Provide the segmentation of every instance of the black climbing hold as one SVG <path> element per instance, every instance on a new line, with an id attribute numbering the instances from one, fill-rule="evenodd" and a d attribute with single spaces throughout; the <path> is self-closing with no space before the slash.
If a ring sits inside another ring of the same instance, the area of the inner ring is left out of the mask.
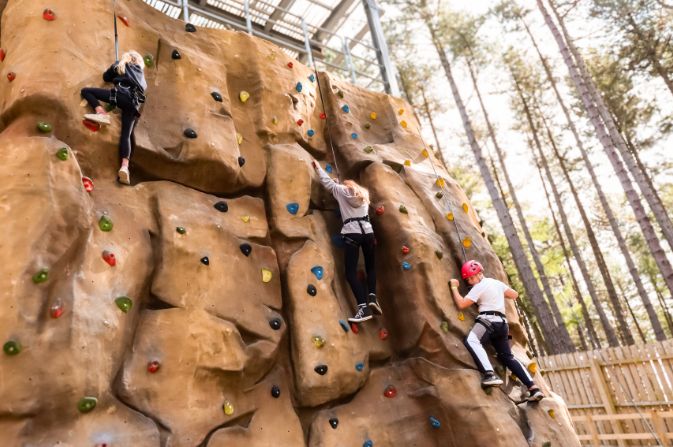
<path id="1" fill-rule="evenodd" d="M 188 22 L 185 26 L 185 30 L 188 32 L 196 32 L 196 28 L 193 24 L 189 23 Z"/>
<path id="2" fill-rule="evenodd" d="M 212 94 L 211 95 L 215 101 L 219 102 L 223 102 L 223 99 L 220 93 L 215 91 L 214 91 L 210 93 Z"/>
<path id="3" fill-rule="evenodd" d="M 276 385 L 273 385 L 271 391 L 271 393 L 272 397 L 277 398 L 279 397 L 281 392 L 280 388 Z"/>
<path id="4" fill-rule="evenodd" d="M 309 284 L 307 287 L 307 293 L 312 296 L 316 296 L 317 292 L 317 291 L 316 287 L 312 284 Z"/>
<path id="5" fill-rule="evenodd" d="M 339 421 L 337 418 L 330 418 L 329 421 L 330 424 L 333 429 L 335 429 L 338 427 Z"/>
<path id="6" fill-rule="evenodd" d="M 193 139 L 197 138 L 197 132 L 190 128 L 186 128 L 183 133 L 185 137 Z"/>
<path id="7" fill-rule="evenodd" d="M 239 158 L 238 156 L 238 163 L 240 167 L 244 167 L 242 166 L 244 165 L 246 161 L 244 157 L 240 156 Z"/>
<path id="8" fill-rule="evenodd" d="M 275 330 L 279 330 L 281 327 L 281 320 L 278 318 L 274 318 L 269 321 L 269 323 L 271 328 Z"/>
<path id="9" fill-rule="evenodd" d="M 214 206 L 218 211 L 223 212 L 227 212 L 228 210 L 228 206 L 226 202 L 224 201 L 220 201 L 215 204 L 214 205 Z"/>
<path id="10" fill-rule="evenodd" d="M 209 258 L 206 256 L 205 256 L 200 259 L 200 262 L 205 265 L 209 265 Z"/>
<path id="11" fill-rule="evenodd" d="M 181 55 L 177 49 L 174 49 L 171 55 L 172 59 L 176 60 L 181 59 Z"/>
<path id="12" fill-rule="evenodd" d="M 328 366 L 323 364 L 316 366 L 314 369 L 314 371 L 320 375 L 324 375 L 326 374 L 328 370 Z"/>
<path id="13" fill-rule="evenodd" d="M 244 243 L 239 246 L 239 247 L 241 251 L 245 256 L 249 256 L 252 250 L 252 249 L 251 245 L 247 243 Z"/>

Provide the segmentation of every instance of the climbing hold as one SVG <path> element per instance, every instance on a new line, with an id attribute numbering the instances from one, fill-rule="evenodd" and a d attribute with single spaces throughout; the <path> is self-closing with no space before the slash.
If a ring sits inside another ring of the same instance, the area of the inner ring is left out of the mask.
<path id="1" fill-rule="evenodd" d="M 32 278 L 33 283 L 37 284 L 45 282 L 48 280 L 48 269 L 44 268 L 43 268 L 33 275 Z"/>
<path id="2" fill-rule="evenodd" d="M 320 119 L 323 120 L 325 120 L 327 118 L 326 113 L 322 112 L 320 115 Z"/>
<path id="3" fill-rule="evenodd" d="M 321 365 L 317 365 L 314 369 L 314 371 L 320 375 L 324 375 L 326 374 L 328 370 L 328 366 L 323 364 L 319 364 Z"/>
<path id="4" fill-rule="evenodd" d="M 371 123 L 367 122 L 368 123 L 364 123 L 363 127 L 368 130 L 371 128 Z"/>
<path id="5" fill-rule="evenodd" d="M 295 202 L 291 202 L 286 205 L 286 208 L 289 213 L 293 215 L 296 215 L 299 209 L 299 204 Z"/>
<path id="6" fill-rule="evenodd" d="M 538 367 L 537 363 L 535 362 L 531 362 L 527 367 L 528 371 L 532 374 L 534 375 L 537 373 Z"/>
<path id="7" fill-rule="evenodd" d="M 271 389 L 271 393 L 272 397 L 277 398 L 279 398 L 281 393 L 279 386 L 275 385 L 273 385 Z"/>
<path id="8" fill-rule="evenodd" d="M 243 222 L 245 223 L 249 223 L 250 219 L 250 216 L 248 215 L 244 215 L 240 217 Z"/>
<path id="9" fill-rule="evenodd" d="M 429 151 L 427 149 L 423 149 L 421 152 L 421 154 L 424 158 L 428 158 L 429 156 Z"/>
<path id="10" fill-rule="evenodd" d="M 462 206 L 463 211 L 466 213 L 468 212 L 469 208 L 469 207 L 467 203 L 463 203 Z"/>
<path id="11" fill-rule="evenodd" d="M 101 231 L 107 232 L 111 231 L 113 227 L 113 223 L 111 219 L 107 216 L 103 214 L 99 220 L 98 224 Z"/>
<path id="12" fill-rule="evenodd" d="M 437 418 L 433 416 L 429 416 L 429 420 L 430 424 L 433 429 L 439 429 L 441 426 L 441 422 Z"/>
<path id="13" fill-rule="evenodd" d="M 405 205 L 403 204 L 402 203 L 399 207 L 399 212 L 404 214 L 408 214 L 408 211 Z"/>
<path id="14" fill-rule="evenodd" d="M 402 254 L 406 255 L 407 254 L 410 252 L 410 248 L 408 246 L 404 245 L 403 245 L 401 249 Z"/>
<path id="15" fill-rule="evenodd" d="M 293 61 L 292 63 L 291 61 L 287 63 L 287 67 L 291 69 L 292 67 L 293 69 Z"/>
<path id="16" fill-rule="evenodd" d="M 311 268 L 311 272 L 315 275 L 318 280 L 321 280 L 323 277 L 324 271 L 322 266 L 315 266 Z"/>
<path id="17" fill-rule="evenodd" d="M 85 127 L 89 130 L 93 132 L 95 132 L 99 131 L 101 127 L 100 123 L 94 122 L 90 120 L 86 119 L 85 118 L 82 122 Z"/>
<path id="18" fill-rule="evenodd" d="M 334 429 L 336 429 L 338 426 L 339 422 L 337 418 L 330 418 L 329 421 L 330 426 Z"/>
<path id="19" fill-rule="evenodd" d="M 51 21 L 55 20 L 56 16 L 54 11 L 48 8 L 43 10 L 43 14 L 42 15 L 43 19 L 47 21 Z"/>
<path id="20" fill-rule="evenodd" d="M 370 115 L 370 119 L 372 120 L 376 120 L 377 118 L 377 113 L 375 112 L 371 112 Z"/>
<path id="21" fill-rule="evenodd" d="M 147 370 L 148 372 L 153 374 L 157 372 L 160 369 L 161 365 L 159 361 L 157 360 L 153 360 L 147 363 Z"/>
<path id="22" fill-rule="evenodd" d="M 307 293 L 311 296 L 316 296 L 317 292 L 317 291 L 316 287 L 312 284 L 309 284 L 307 287 Z"/>
<path id="23" fill-rule="evenodd" d="M 463 321 L 465 320 L 465 317 L 463 312 L 458 312 L 457 316 L 458 320 Z"/>
<path id="24" fill-rule="evenodd" d="M 404 120 L 403 119 L 400 123 L 401 127 L 405 129 L 407 128 L 407 122 Z"/>
<path id="25" fill-rule="evenodd" d="M 411 166 L 412 162 L 410 161 L 412 160 L 406 159 L 404 161 L 404 166 L 409 166 L 407 167 Z"/>
<path id="26" fill-rule="evenodd" d="M 185 137 L 192 139 L 194 139 L 198 137 L 197 132 L 190 128 L 186 128 L 183 133 Z"/>
<path id="27" fill-rule="evenodd" d="M 279 330 L 281 327 L 282 323 L 280 319 L 278 318 L 274 318 L 270 320 L 269 319 L 269 324 L 272 329 L 275 330 Z"/>
<path id="28" fill-rule="evenodd" d="M 250 96 L 249 92 L 248 92 L 244 90 L 239 93 L 239 98 L 242 103 L 246 103 Z"/>
<path id="29" fill-rule="evenodd" d="M 356 323 L 352 322 L 351 324 L 350 322 L 350 328 L 353 333 L 357 335 L 358 333 L 359 335 L 359 325 Z"/>
<path id="30" fill-rule="evenodd" d="M 454 220 L 454 216 L 453 212 L 447 212 L 446 216 L 447 220 L 452 221 Z"/>
<path id="31" fill-rule="evenodd" d="M 244 157 L 240 156 L 239 155 L 238 160 L 239 167 L 243 167 L 246 161 Z"/>
<path id="32" fill-rule="evenodd" d="M 52 130 L 52 125 L 46 122 L 42 121 L 41 121 L 37 123 L 37 128 L 40 132 L 45 133 L 51 132 Z"/>
<path id="33" fill-rule="evenodd" d="M 406 271 L 411 269 L 412 267 L 410 263 L 406 261 L 403 261 L 402 264 L 402 269 Z"/>
<path id="34" fill-rule="evenodd" d="M 250 244 L 246 243 L 242 243 L 239 247 L 240 250 L 246 257 L 249 256 L 252 250 L 252 248 Z"/>
<path id="35" fill-rule="evenodd" d="M 465 237 L 462 241 L 462 245 L 466 248 L 470 248 L 472 245 L 472 241 L 470 237 Z"/>
<path id="36" fill-rule="evenodd" d="M 272 124 L 274 125 L 278 124 L 278 119 L 275 115 L 273 118 L 272 116 Z"/>
<path id="37" fill-rule="evenodd" d="M 6 53 L 5 53 L 4 49 L 0 48 L 0 62 L 4 61 L 5 57 L 6 57 Z"/>
<path id="38" fill-rule="evenodd" d="M 16 74 L 13 72 L 8 72 L 7 75 L 7 79 L 11 82 L 16 79 Z"/>
<path id="39" fill-rule="evenodd" d="M 65 147 L 61 147 L 56 153 L 57 158 L 58 158 L 63 161 L 65 161 L 68 159 L 69 155 L 68 149 Z"/>
<path id="40" fill-rule="evenodd" d="M 443 252 L 439 250 L 436 250 L 435 253 L 436 257 L 441 260 L 443 257 Z"/>
<path id="41" fill-rule="evenodd" d="M 113 267 L 116 266 L 116 258 L 114 253 L 110 251 L 106 250 L 105 249 L 102 253 L 102 257 L 105 262 L 109 265 Z"/>
<path id="42" fill-rule="evenodd" d="M 181 55 L 177 49 L 174 49 L 171 54 L 171 58 L 174 60 L 178 60 L 181 59 Z"/>
<path id="43" fill-rule="evenodd" d="M 183 227 L 179 226 L 177 227 L 176 228 L 176 232 L 183 235 L 186 234 L 186 229 Z"/>
<path id="44" fill-rule="evenodd" d="M 60 299 L 57 299 L 54 304 L 50 307 L 50 314 L 51 318 L 56 319 L 60 317 L 63 314 L 64 310 L 62 303 Z"/>
<path id="45" fill-rule="evenodd" d="M 436 198 L 439 199 L 443 198 L 443 193 L 442 191 L 438 191 L 435 195 Z"/>
<path id="46" fill-rule="evenodd" d="M 554 419 L 555 419 L 555 413 L 554 409 L 549 409 L 548 412 L 549 416 Z"/>
<path id="47" fill-rule="evenodd" d="M 315 347 L 320 349 L 320 348 L 324 347 L 325 343 L 325 341 L 323 337 L 318 335 L 314 335 L 311 340 Z"/>
<path id="48" fill-rule="evenodd" d="M 200 259 L 200 261 L 201 263 L 207 266 L 209 265 L 209 258 L 206 256 L 205 256 Z"/>
<path id="49" fill-rule="evenodd" d="M 185 25 L 185 31 L 188 32 L 192 33 L 196 32 L 196 28 L 193 24 L 189 23 L 188 23 L 186 24 Z"/>
<path id="50" fill-rule="evenodd" d="M 262 276 L 262 281 L 265 283 L 267 283 L 271 281 L 273 274 L 272 276 L 272 271 L 266 268 L 262 268 L 261 270 Z"/>
<path id="51" fill-rule="evenodd" d="M 551 443 L 550 441 L 546 441 L 540 446 L 543 447 L 551 447 Z"/>
<path id="52" fill-rule="evenodd" d="M 218 201 L 218 202 L 214 204 L 214 208 L 221 212 L 227 212 L 228 210 L 228 206 L 226 202 L 224 201 Z"/>
<path id="53" fill-rule="evenodd" d="M 129 19 L 125 16 L 118 16 L 119 19 L 123 22 L 125 26 L 129 27 L 130 26 L 129 21 Z"/>
<path id="54" fill-rule="evenodd" d="M 154 59 L 152 55 L 150 54 L 146 54 L 143 58 L 144 63 L 146 67 L 150 68 L 154 66 Z"/>
<path id="55" fill-rule="evenodd" d="M 296 122 L 296 123 L 298 126 L 302 126 L 304 122 L 304 120 L 302 119 L 298 119 Z"/>
<path id="56" fill-rule="evenodd" d="M 212 91 L 214 92 L 211 92 L 211 95 L 214 100 L 218 102 L 223 102 L 223 99 L 220 93 L 216 91 Z"/>
<path id="57" fill-rule="evenodd" d="M 435 182 L 436 186 L 443 188 L 445 185 L 445 180 L 443 178 L 439 177 L 438 177 Z"/>
<path id="58" fill-rule="evenodd" d="M 352 139 L 356 139 L 358 138 L 358 134 L 354 132 L 352 134 L 351 132 L 351 137 Z"/>
<path id="59" fill-rule="evenodd" d="M 349 113 L 350 109 L 348 105 L 346 104 L 344 104 L 341 108 L 344 113 Z"/>
<path id="60" fill-rule="evenodd" d="M 343 91 L 339 89 L 337 92 L 337 96 L 342 99 L 345 97 L 343 96 L 345 96 Z"/>
<path id="61" fill-rule="evenodd" d="M 130 310 L 131 310 L 133 304 L 132 300 L 128 297 L 124 296 L 121 296 L 117 298 L 116 297 L 115 302 L 117 306 L 122 312 L 126 313 Z"/>
<path id="62" fill-rule="evenodd" d="M 309 137 L 313 137 L 315 135 L 315 131 L 313 129 L 309 129 L 307 132 L 307 134 Z"/>
<path id="63" fill-rule="evenodd" d="M 384 396 L 388 398 L 392 398 L 396 397 L 397 393 L 397 391 L 394 385 L 389 385 L 385 388 L 384 392 Z"/>
<path id="64" fill-rule="evenodd" d="M 227 400 L 227 401 L 224 402 L 223 407 L 223 412 L 228 416 L 232 415 L 234 412 L 234 407 L 232 403 Z"/>
<path id="65" fill-rule="evenodd" d="M 301 92 L 303 88 L 302 84 L 301 82 L 297 82 L 297 83 L 295 87 L 295 88 L 297 92 Z"/>
<path id="66" fill-rule="evenodd" d="M 441 330 L 446 333 L 448 333 L 450 328 L 449 325 L 448 321 L 442 321 L 440 325 Z"/>
<path id="67" fill-rule="evenodd" d="M 372 441 L 368 439 L 363 443 L 363 447 L 373 447 L 373 441 Z"/>
<path id="68" fill-rule="evenodd" d="M 89 193 L 93 191 L 94 187 L 94 185 L 92 179 L 88 177 L 84 176 L 82 178 L 82 183 L 85 190 L 85 191 L 89 192 Z"/>
<path id="69" fill-rule="evenodd" d="M 355 368 L 358 372 L 362 372 L 363 371 L 365 366 L 363 362 L 357 362 L 355 366 Z"/>
<path id="70" fill-rule="evenodd" d="M 376 207 L 375 212 L 379 216 L 384 214 L 385 210 L 385 209 L 384 205 L 379 205 L 381 206 Z"/>
<path id="71" fill-rule="evenodd" d="M 365 153 L 371 153 L 375 150 L 374 149 L 371 145 L 366 146 L 364 149 L 363 149 Z"/>
<path id="72" fill-rule="evenodd" d="M 308 78 L 311 82 L 315 82 L 316 79 L 314 74 L 310 74 L 308 77 Z"/>
<path id="73" fill-rule="evenodd" d="M 331 164 L 327 163 L 325 167 L 325 171 L 328 173 L 332 173 L 333 172 L 333 168 L 332 168 Z"/>
<path id="74" fill-rule="evenodd" d="M 21 351 L 22 348 L 20 343 L 18 341 L 12 340 L 8 340 L 3 346 L 3 350 L 6 355 L 11 356 L 18 355 Z"/>
<path id="75" fill-rule="evenodd" d="M 82 413 L 87 413 L 92 411 L 96 407 L 97 403 L 97 398 L 90 396 L 85 396 L 79 400 L 77 406 L 78 410 Z"/>
<path id="76" fill-rule="evenodd" d="M 237 140 L 237 144 L 240 146 L 242 144 L 243 140 L 243 136 L 239 133 L 237 131 L 236 136 Z"/>
<path id="77" fill-rule="evenodd" d="M 398 115 L 400 115 L 404 114 L 404 110 L 405 109 L 401 108 L 399 109 L 398 110 Z"/>
<path id="78" fill-rule="evenodd" d="M 389 331 L 385 328 L 380 328 L 378 334 L 380 340 L 386 340 L 389 336 Z"/>
<path id="79" fill-rule="evenodd" d="M 339 323 L 342 329 L 347 333 L 349 329 L 349 327 L 348 323 L 344 320 L 339 320 Z"/>

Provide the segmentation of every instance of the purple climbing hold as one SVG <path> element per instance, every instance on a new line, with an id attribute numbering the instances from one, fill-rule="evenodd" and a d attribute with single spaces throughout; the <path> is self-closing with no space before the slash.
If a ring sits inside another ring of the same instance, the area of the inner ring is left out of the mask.
<path id="1" fill-rule="evenodd" d="M 228 210 L 228 206 L 226 202 L 224 201 L 218 201 L 218 202 L 214 204 L 214 208 L 221 212 L 227 212 Z"/>
<path id="2" fill-rule="evenodd" d="M 286 206 L 287 211 L 291 214 L 294 215 L 296 215 L 299 209 L 299 204 L 295 202 L 291 202 L 293 203 L 288 203 Z"/>
<path id="3" fill-rule="evenodd" d="M 246 243 L 242 243 L 239 247 L 241 251 L 246 257 L 249 256 L 252 250 L 252 248 L 250 244 Z"/>

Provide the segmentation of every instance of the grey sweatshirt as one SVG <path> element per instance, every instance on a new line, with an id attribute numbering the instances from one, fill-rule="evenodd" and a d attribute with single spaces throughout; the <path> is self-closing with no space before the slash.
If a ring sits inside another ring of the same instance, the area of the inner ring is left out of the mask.
<path id="1" fill-rule="evenodd" d="M 339 205 L 342 220 L 345 221 L 350 218 L 363 217 L 368 216 L 368 211 L 369 203 L 364 203 L 361 198 L 354 195 L 351 189 L 332 180 L 319 164 L 317 170 L 321 184 L 329 191 L 333 194 Z M 341 234 L 356 233 L 362 233 L 360 225 L 365 233 L 373 233 L 373 229 L 370 223 L 366 221 L 352 221 L 342 226 Z"/>

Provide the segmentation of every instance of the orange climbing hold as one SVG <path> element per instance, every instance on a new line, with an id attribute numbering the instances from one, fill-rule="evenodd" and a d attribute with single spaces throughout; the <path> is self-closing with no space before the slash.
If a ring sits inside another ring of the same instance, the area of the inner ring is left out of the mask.
<path id="1" fill-rule="evenodd" d="M 466 248 L 470 248 L 472 245 L 472 241 L 470 237 L 465 237 L 462 241 L 462 245 Z"/>
<path id="2" fill-rule="evenodd" d="M 438 177 L 435 182 L 436 186 L 443 188 L 445 185 L 445 180 L 443 178 L 439 177 Z"/>
<path id="3" fill-rule="evenodd" d="M 423 149 L 421 152 L 421 153 L 424 158 L 428 158 L 429 156 L 429 151 L 427 149 Z"/>
<path id="4" fill-rule="evenodd" d="M 446 215 L 447 220 L 452 221 L 454 220 L 454 214 L 452 212 L 448 212 Z"/>
<path id="5" fill-rule="evenodd" d="M 125 26 L 130 27 L 129 20 L 126 16 L 118 16 L 119 18 Z"/>
<path id="6" fill-rule="evenodd" d="M 405 160 L 404 161 L 404 165 L 407 166 L 411 166 L 412 163 L 411 160 L 407 159 Z"/>
<path id="7" fill-rule="evenodd" d="M 469 207 L 467 203 L 463 203 L 462 206 L 463 211 L 466 213 L 468 212 L 469 208 Z"/>
<path id="8" fill-rule="evenodd" d="M 400 124 L 402 128 L 406 129 L 408 125 L 406 121 L 404 120 L 403 119 L 400 123 Z"/>
<path id="9" fill-rule="evenodd" d="M 464 321 L 465 319 L 464 313 L 463 312 L 459 312 L 457 315 L 457 317 L 460 321 Z"/>

